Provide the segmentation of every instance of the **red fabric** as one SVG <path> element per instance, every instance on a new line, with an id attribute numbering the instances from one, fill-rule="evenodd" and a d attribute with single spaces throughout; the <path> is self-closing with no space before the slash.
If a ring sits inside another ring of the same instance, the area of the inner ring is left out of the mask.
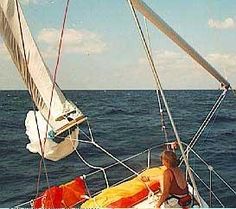
<path id="1" fill-rule="evenodd" d="M 33 208 L 58 208 L 73 207 L 79 202 L 85 201 L 84 196 L 86 193 L 86 188 L 84 180 L 80 177 L 77 177 L 76 179 L 64 185 L 59 186 L 54 186 L 46 190 L 39 198 L 35 199 L 33 204 Z"/>
<path id="2" fill-rule="evenodd" d="M 59 187 L 62 188 L 63 192 L 62 199 L 62 203 L 67 207 L 71 207 L 75 206 L 78 202 L 81 202 L 85 200 L 83 196 L 86 194 L 86 189 L 84 180 L 79 177 L 78 176 L 75 180 L 68 183 Z"/>
<path id="3" fill-rule="evenodd" d="M 147 197 L 149 190 L 146 188 L 144 188 L 144 189 L 138 192 L 134 195 L 129 197 L 122 198 L 115 202 L 114 202 L 107 206 L 109 208 L 129 208 L 138 203 Z M 153 192 L 157 191 L 160 187 L 160 183 L 158 182 L 156 182 L 148 186 Z"/>
<path id="4" fill-rule="evenodd" d="M 192 201 L 192 198 L 189 194 L 187 195 L 186 196 L 179 199 L 178 204 L 183 207 L 186 207 L 190 205 Z"/>
<path id="5" fill-rule="evenodd" d="M 48 189 L 38 198 L 34 200 L 33 207 L 36 208 L 60 208 L 64 206 L 61 204 L 62 196 L 62 189 L 56 186 L 55 186 Z"/>

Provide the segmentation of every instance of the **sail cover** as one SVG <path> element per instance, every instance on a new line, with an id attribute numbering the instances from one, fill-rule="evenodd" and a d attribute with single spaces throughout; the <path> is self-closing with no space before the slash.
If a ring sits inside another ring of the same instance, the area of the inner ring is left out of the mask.
<path id="1" fill-rule="evenodd" d="M 60 130 L 60 134 L 70 128 L 75 125 L 82 121 L 76 118 L 83 118 L 82 112 L 71 102 L 67 101 L 63 94 L 57 85 L 54 87 L 51 108 L 50 107 L 50 103 L 53 86 L 53 81 L 50 73 L 42 58 L 30 31 L 17 0 L 0 0 L 0 33 L 9 52 L 13 61 L 15 64 L 26 86 L 29 91 L 34 102 L 43 118 L 47 120 L 50 108 L 50 118 L 48 122 L 51 129 L 57 134 L 57 130 Z M 70 121 L 70 125 L 66 126 L 69 122 L 64 116 L 71 116 L 70 120 L 76 119 L 74 123 Z"/>

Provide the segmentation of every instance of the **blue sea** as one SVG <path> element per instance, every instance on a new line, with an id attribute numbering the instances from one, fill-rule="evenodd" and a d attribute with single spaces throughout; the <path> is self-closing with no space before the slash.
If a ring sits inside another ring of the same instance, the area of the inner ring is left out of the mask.
<path id="1" fill-rule="evenodd" d="M 97 143 L 121 160 L 153 146 L 159 145 L 165 141 L 164 136 L 161 130 L 159 110 L 155 91 L 147 90 L 97 91 L 64 91 L 66 97 L 74 102 L 87 117 L 93 132 L 93 137 Z M 27 91 L 0 91 L 0 124 L 1 130 L 0 145 L 0 207 L 11 207 L 27 201 L 35 197 L 38 177 L 40 156 L 29 152 L 25 147 L 28 141 L 25 131 L 24 121 L 28 111 L 32 109 L 32 103 Z M 236 96 L 231 92 L 229 92 L 215 116 L 194 147 L 194 149 L 209 165 L 213 166 L 214 170 L 236 191 Z M 217 99 L 220 91 L 198 90 L 165 91 L 167 99 L 181 139 L 186 143 L 190 141 Z M 80 175 L 94 171 L 81 161 L 77 154 L 73 154 L 58 162 L 45 161 L 50 185 L 59 185 L 67 182 Z M 87 144 L 79 144 L 79 153 L 91 164 L 104 167 L 114 161 L 92 146 Z M 213 173 L 212 178 L 213 190 L 225 207 L 236 207 L 236 196 Z M 191 166 L 208 185 L 210 172 L 196 157 L 190 156 Z M 115 182 L 128 173 L 123 171 L 121 167 L 116 167 L 110 177 L 110 183 Z M 88 182 L 92 192 L 105 185 L 98 177 L 94 177 Z M 126 163 L 135 170 L 141 170 L 144 162 L 141 157 Z M 208 201 L 210 194 L 203 186 L 201 182 L 197 180 L 198 187 L 202 197 Z M 175 139 L 165 111 L 164 113 L 167 131 L 170 141 Z M 47 187 L 44 168 L 39 187 L 39 193 Z M 161 149 L 154 152 L 152 159 L 152 164 L 158 164 Z M 212 207 L 221 207 L 214 196 L 212 196 Z M 86 126 L 81 126 L 81 130 L 87 131 Z M 82 140 L 86 137 L 81 135 Z"/>

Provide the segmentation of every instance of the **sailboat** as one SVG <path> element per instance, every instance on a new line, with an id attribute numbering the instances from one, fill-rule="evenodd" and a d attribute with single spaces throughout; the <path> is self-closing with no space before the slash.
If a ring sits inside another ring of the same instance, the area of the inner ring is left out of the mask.
<path id="1" fill-rule="evenodd" d="M 162 166 L 154 167 L 150 165 L 150 152 L 152 148 L 145 151 L 149 154 L 147 168 L 139 172 L 117 158 L 96 142 L 93 137 L 92 131 L 87 118 L 77 106 L 72 102 L 66 99 L 62 92 L 56 83 L 56 74 L 52 76 L 44 61 L 32 36 L 18 1 L 16 0 L 2 0 L 0 3 L 0 32 L 7 47 L 12 59 L 20 73 L 34 103 L 34 110 L 28 112 L 25 123 L 26 127 L 26 132 L 29 138 L 30 142 L 27 146 L 28 150 L 34 153 L 39 153 L 42 157 L 42 163 L 46 160 L 58 161 L 76 151 L 80 142 L 86 142 L 78 138 L 81 131 L 80 126 L 84 123 L 88 128 L 89 134 L 87 143 L 94 145 L 108 156 L 117 162 L 113 165 L 104 168 L 94 166 L 88 163 L 82 158 L 85 164 L 96 171 L 91 174 L 86 174 L 76 178 L 72 181 L 62 185 L 49 188 L 36 198 L 16 207 L 26 207 L 30 206 L 36 208 L 68 207 L 95 208 L 155 208 L 155 205 L 161 193 L 160 182 L 154 181 L 147 183 L 140 181 L 140 176 L 144 175 L 159 176 L 163 175 L 165 168 Z M 229 82 L 178 34 L 158 15 L 147 5 L 141 0 L 128 0 L 129 5 L 139 32 L 156 84 L 160 108 L 164 105 L 177 141 L 163 144 L 171 150 L 176 142 L 179 146 L 181 157 L 181 161 L 180 165 L 185 164 L 186 170 L 186 174 L 189 180 L 189 190 L 192 195 L 192 203 L 191 207 L 207 207 L 209 206 L 199 192 L 194 176 L 194 172 L 189 164 L 188 157 L 189 153 L 193 151 L 193 147 L 225 97 L 227 92 L 231 88 Z M 181 48 L 215 78 L 219 81 L 223 90 L 221 94 L 190 143 L 185 149 L 177 130 L 156 69 L 151 52 L 139 23 L 137 12 L 142 15 L 151 23 Z M 118 164 L 121 165 L 131 172 L 132 176 L 115 185 L 109 185 L 106 169 Z M 106 188 L 94 194 L 92 194 L 86 180 L 88 176 L 97 174 L 98 172 L 102 173 L 106 183 Z M 60 57 L 60 47 L 63 42 L 60 42 L 58 54 L 58 60 Z M 212 188 L 209 188 L 211 195 L 214 195 Z M 231 186 L 227 185 L 231 191 L 235 192 Z M 63 38 L 63 29 L 60 37 Z M 55 71 L 57 71 L 57 65 Z"/>

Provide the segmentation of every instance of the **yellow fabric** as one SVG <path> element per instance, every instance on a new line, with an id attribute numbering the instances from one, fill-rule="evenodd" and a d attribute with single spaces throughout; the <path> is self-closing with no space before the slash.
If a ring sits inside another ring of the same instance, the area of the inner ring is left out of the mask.
<path id="1" fill-rule="evenodd" d="M 139 177 L 135 177 L 135 178 L 129 181 L 120 184 L 116 186 L 105 189 L 98 195 L 88 200 L 80 206 L 82 207 L 80 208 L 89 208 L 106 207 L 110 205 L 110 204 L 119 200 L 122 198 L 132 196 L 146 188 L 146 184 L 140 180 L 140 176 L 144 176 L 157 177 L 163 175 L 164 170 L 167 169 L 163 166 L 162 166 L 154 168 L 148 169 L 141 173 Z M 148 186 L 152 184 L 153 182 L 158 180 L 153 180 L 146 182 Z"/>

